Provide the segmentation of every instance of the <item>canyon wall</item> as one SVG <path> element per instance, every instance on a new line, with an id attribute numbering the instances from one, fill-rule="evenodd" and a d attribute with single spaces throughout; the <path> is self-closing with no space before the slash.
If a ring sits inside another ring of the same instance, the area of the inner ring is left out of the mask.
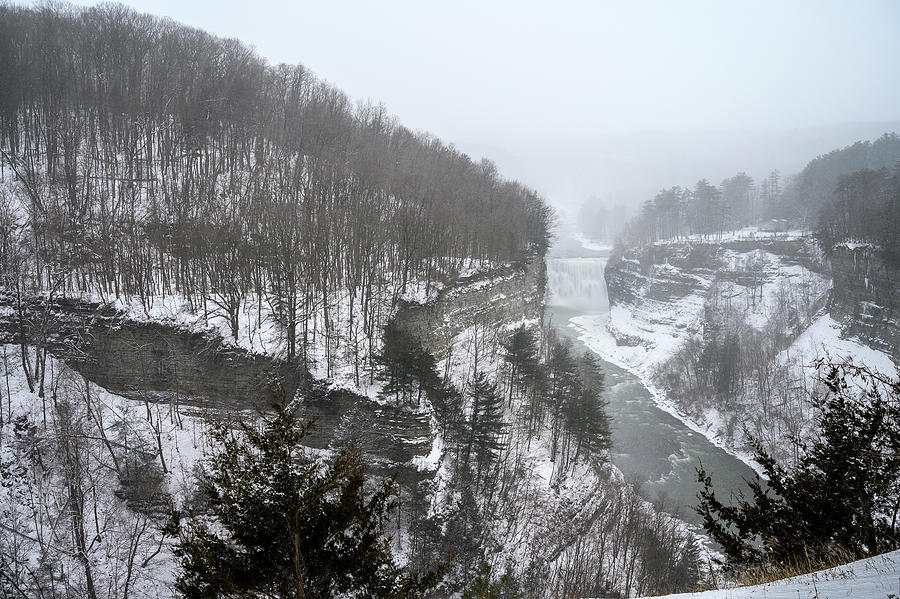
<path id="1" fill-rule="evenodd" d="M 833 317 L 840 322 L 846 334 L 864 338 L 872 345 L 893 356 L 895 362 L 900 362 L 900 269 L 884 262 L 875 248 L 869 245 L 841 244 L 833 249 L 830 259 L 834 284 L 828 308 Z"/>

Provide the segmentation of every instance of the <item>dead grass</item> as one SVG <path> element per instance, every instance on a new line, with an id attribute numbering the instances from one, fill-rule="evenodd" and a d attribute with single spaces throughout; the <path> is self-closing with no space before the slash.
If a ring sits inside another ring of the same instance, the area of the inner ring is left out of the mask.
<path id="1" fill-rule="evenodd" d="M 859 558 L 850 552 L 838 547 L 833 547 L 825 554 L 812 557 L 807 552 L 785 563 L 769 564 L 741 572 L 738 577 L 739 583 L 743 586 L 759 585 L 835 567 L 844 565 Z"/>

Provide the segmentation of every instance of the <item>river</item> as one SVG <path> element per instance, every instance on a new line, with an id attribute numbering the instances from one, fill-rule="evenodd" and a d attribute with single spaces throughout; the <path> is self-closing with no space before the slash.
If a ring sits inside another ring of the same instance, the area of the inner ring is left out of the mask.
<path id="1" fill-rule="evenodd" d="M 689 523 L 699 524 L 700 520 L 693 508 L 700 486 L 697 482 L 696 468 L 701 464 L 711 474 L 720 498 L 727 499 L 733 491 L 746 490 L 745 480 L 756 476 L 747 464 L 716 446 L 704 436 L 692 430 L 675 417 L 657 406 L 650 392 L 635 375 L 601 358 L 601 364 L 606 375 L 605 399 L 612 421 L 613 445 L 611 453 L 612 462 L 622 471 L 628 481 L 636 485 L 645 498 L 661 503 L 663 510 L 677 515 Z M 569 322 L 571 318 L 582 315 L 602 315 L 608 312 L 609 306 L 604 274 L 608 251 L 587 249 L 567 234 L 559 239 L 547 258 L 548 275 L 547 312 L 552 324 L 563 335 L 573 340 L 578 354 L 589 350 L 579 338 L 579 331 Z"/>

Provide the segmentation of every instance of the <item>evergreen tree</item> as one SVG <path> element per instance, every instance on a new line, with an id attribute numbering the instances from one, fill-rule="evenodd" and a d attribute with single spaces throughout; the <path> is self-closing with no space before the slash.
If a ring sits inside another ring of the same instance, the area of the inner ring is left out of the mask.
<path id="1" fill-rule="evenodd" d="M 375 362 L 379 366 L 378 377 L 384 384 L 383 393 L 395 395 L 395 399 L 399 404 L 401 396 L 405 399 L 414 381 L 415 340 L 397 325 L 395 321 L 390 320 L 384 328 L 381 351 L 375 357 Z"/>
<path id="2" fill-rule="evenodd" d="M 486 545 L 486 528 L 485 519 L 476 498 L 476 492 L 470 472 L 464 470 L 456 474 L 452 482 L 452 488 L 458 489 L 458 494 L 449 511 L 443 514 L 446 518 L 443 524 L 443 533 L 440 538 L 440 550 L 451 554 L 453 558 L 449 565 L 449 572 L 447 578 L 449 586 L 462 581 L 472 580 L 477 576 L 480 564 L 484 563 Z"/>
<path id="3" fill-rule="evenodd" d="M 394 394 L 396 401 L 410 401 L 415 392 L 417 406 L 420 402 L 423 393 L 439 390 L 441 382 L 436 372 L 436 360 L 421 344 L 415 337 L 392 320 L 385 326 L 384 330 L 382 350 L 375 357 L 376 364 L 380 367 L 378 378 L 385 383 L 383 391 L 386 394 Z"/>
<path id="4" fill-rule="evenodd" d="M 562 415 L 568 412 L 572 403 L 581 391 L 581 383 L 579 379 L 576 361 L 572 353 L 570 341 L 561 342 L 553 340 L 550 350 L 550 354 L 547 365 L 548 377 L 547 400 L 552 418 L 551 425 L 552 429 L 551 460 L 555 460 L 557 455 L 563 429 Z"/>
<path id="5" fill-rule="evenodd" d="M 758 478 L 749 482 L 752 499 L 739 498 L 735 506 L 723 505 L 712 489 L 711 476 L 701 468 L 698 477 L 703 486 L 697 511 L 703 517 L 705 530 L 723 547 L 730 567 L 737 570 L 750 567 L 807 563 L 810 559 L 829 560 L 837 553 L 860 558 L 897 548 L 900 542 L 896 518 L 900 508 L 900 382 L 889 379 L 867 368 L 846 364 L 818 364 L 828 370 L 824 380 L 828 393 L 813 400 L 819 410 L 817 439 L 808 447 L 797 440 L 802 457 L 794 468 L 784 469 L 756 443 L 755 452 L 768 480 L 767 486 Z"/>
<path id="6" fill-rule="evenodd" d="M 203 464 L 200 484 L 213 518 L 195 518 L 186 525 L 177 525 L 180 538 L 176 551 L 182 565 L 175 587 L 187 598 L 239 597 L 324 598 L 337 596 L 416 597 L 439 582 L 437 573 L 422 575 L 406 573 L 394 562 L 384 530 L 386 514 L 392 508 L 393 482 L 380 483 L 372 494 L 366 493 L 366 469 L 357 449 L 351 445 L 327 463 L 315 458 L 300 444 L 310 425 L 300 424 L 292 408 L 278 405 L 275 416 L 261 429 L 242 424 L 238 433 L 221 424 L 210 434 L 219 447 Z"/>
<path id="7" fill-rule="evenodd" d="M 451 438 L 459 439 L 464 426 L 463 399 L 462 394 L 452 384 L 446 383 L 432 390 L 427 394 L 434 409 L 436 419 L 441 427 L 442 435 L 446 438 Z"/>
<path id="8" fill-rule="evenodd" d="M 503 343 L 503 357 L 510 366 L 507 392 L 511 402 L 513 390 L 517 389 L 522 390 L 533 382 L 539 371 L 539 354 L 536 334 L 533 330 L 521 325 L 513 333 L 507 342 Z"/>
<path id="9" fill-rule="evenodd" d="M 579 393 L 573 403 L 573 409 L 569 410 L 569 428 L 576 437 L 575 460 L 583 450 L 596 455 L 601 454 L 611 447 L 611 437 L 610 418 L 606 411 L 606 402 L 602 397 L 604 390 L 604 375 L 600 367 L 598 359 L 589 352 L 585 352 L 578 361 Z"/>
<path id="10" fill-rule="evenodd" d="M 471 401 L 471 411 L 469 421 L 469 437 L 464 462 L 468 464 L 473 450 L 477 453 L 479 460 L 479 476 L 483 467 L 489 463 L 505 446 L 504 436 L 506 432 L 506 425 L 503 418 L 503 401 L 493 383 L 488 380 L 484 372 L 478 371 L 475 376 L 470 393 Z"/>
<path id="11" fill-rule="evenodd" d="M 516 599 L 520 595 L 514 580 L 508 573 L 505 573 L 498 578 L 493 576 L 493 569 L 489 563 L 484 562 L 478 575 L 462 594 L 463 599 Z"/>
<path id="12" fill-rule="evenodd" d="M 721 192 L 706 179 L 701 179 L 695 186 L 693 193 L 694 212 L 695 222 L 698 228 L 696 232 L 704 234 L 708 237 L 710 233 L 721 232 L 724 222 L 723 202 Z"/>

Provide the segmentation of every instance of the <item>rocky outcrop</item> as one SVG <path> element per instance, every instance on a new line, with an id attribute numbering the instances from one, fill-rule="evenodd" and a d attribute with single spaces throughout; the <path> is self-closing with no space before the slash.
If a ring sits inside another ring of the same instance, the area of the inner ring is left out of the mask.
<path id="1" fill-rule="evenodd" d="M 20 343 L 23 335 L 31 344 L 37 339 L 46 339 L 48 350 L 91 381 L 119 395 L 141 401 L 177 401 L 184 409 L 223 414 L 246 410 L 266 410 L 280 398 L 279 387 L 288 398 L 301 389 L 306 417 L 316 421 L 307 438 L 308 445 L 319 448 L 354 437 L 379 469 L 398 474 L 401 481 L 416 476 L 417 468 L 404 469 L 416 456 L 427 455 L 431 449 L 432 433 L 428 416 L 392 405 L 381 405 L 368 398 L 340 389 L 330 389 L 326 382 L 314 380 L 303 366 L 230 346 L 221 337 L 189 331 L 162 323 L 135 320 L 103 304 L 62 298 L 49 303 L 41 298 L 30 298 L 20 307 L 13 297 L 0 295 L 0 343 Z"/>
<path id="2" fill-rule="evenodd" d="M 674 244 L 670 245 L 655 245 L 630 248 L 617 252 L 611 256 L 604 273 L 606 280 L 610 304 L 633 304 L 643 297 L 663 302 L 680 299 L 697 292 L 702 292 L 706 287 L 702 279 L 698 279 L 697 275 L 708 275 L 721 266 L 718 247 L 709 245 Z"/>
<path id="3" fill-rule="evenodd" d="M 875 248 L 867 244 L 861 245 L 843 244 L 834 248 L 830 258 L 834 283 L 828 309 L 833 317 L 841 323 L 845 334 L 857 336 L 868 341 L 873 346 L 892 355 L 895 362 L 900 362 L 900 269 L 884 262 Z"/>
<path id="4" fill-rule="evenodd" d="M 663 243 L 619 249 L 609 259 L 605 272 L 610 305 L 635 304 L 642 298 L 663 302 L 677 301 L 695 293 L 705 293 L 713 280 L 729 280 L 746 287 L 755 284 L 747 277 L 755 274 L 748 268 L 736 268 L 734 257 L 761 251 L 777 256 L 781 265 L 799 265 L 813 272 L 823 273 L 827 270 L 814 244 L 806 238 L 760 239 L 729 240 L 720 242 L 683 242 Z"/>
<path id="5" fill-rule="evenodd" d="M 476 321 L 494 326 L 526 320 L 538 320 L 542 317 L 546 274 L 546 267 L 542 256 L 533 256 L 514 264 L 463 278 L 442 290 L 434 300 L 424 304 L 407 303 L 401 306 L 396 317 L 398 323 L 421 339 L 425 347 L 438 358 L 445 358 L 453 338 Z"/>
<path id="6" fill-rule="evenodd" d="M 23 336 L 28 344 L 42 339 L 52 352 L 90 380 L 120 395 L 137 399 L 174 394 L 194 403 L 225 408 L 267 408 L 275 398 L 273 384 L 278 382 L 289 398 L 300 388 L 308 388 L 313 381 L 304 367 L 252 353 L 229 345 L 220 337 L 189 331 L 162 323 L 135 320 L 105 304 L 63 298 L 49 302 L 42 298 L 27 298 L 20 306 L 16 298 L 0 293 L 0 343 L 20 343 Z"/>

